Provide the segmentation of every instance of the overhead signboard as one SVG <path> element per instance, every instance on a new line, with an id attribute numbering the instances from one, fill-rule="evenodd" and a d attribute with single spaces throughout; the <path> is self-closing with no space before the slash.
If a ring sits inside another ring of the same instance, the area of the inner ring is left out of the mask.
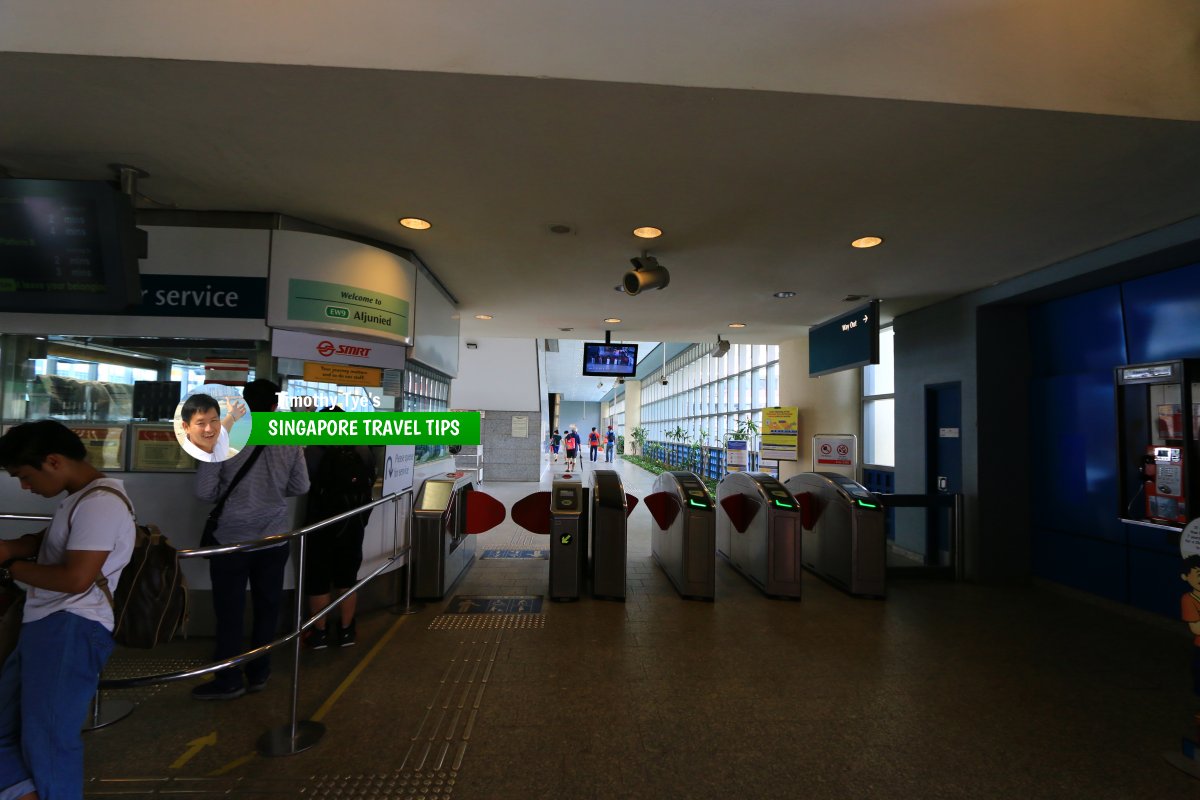
<path id="1" fill-rule="evenodd" d="M 809 376 L 818 376 L 879 362 L 879 301 L 876 300 L 811 328 L 809 332 Z"/>
<path id="2" fill-rule="evenodd" d="M 186 317 L 263 319 L 266 315 L 267 279 L 262 277 L 221 276 L 211 275 L 175 275 L 141 274 L 141 299 L 139 304 L 129 309 L 129 315 Z"/>
<path id="3" fill-rule="evenodd" d="M 334 336 L 284 330 L 275 330 L 272 337 L 272 355 L 279 358 L 288 358 L 336 364 L 349 364 L 390 369 L 401 369 L 405 366 L 406 348 L 401 346 Z"/>
<path id="4" fill-rule="evenodd" d="M 405 345 L 413 344 L 411 308 L 415 295 L 416 267 L 399 255 L 378 247 L 333 236 L 284 230 L 273 232 L 271 247 L 270 293 L 267 321 L 272 328 L 325 332 Z"/>

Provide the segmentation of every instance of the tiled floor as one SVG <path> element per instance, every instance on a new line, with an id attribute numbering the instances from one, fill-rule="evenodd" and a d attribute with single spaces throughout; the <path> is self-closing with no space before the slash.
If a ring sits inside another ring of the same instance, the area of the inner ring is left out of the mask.
<path id="1" fill-rule="evenodd" d="M 279 760 L 249 755 L 260 732 L 285 721 L 289 695 L 282 662 L 268 691 L 228 703 L 193 703 L 184 685 L 165 686 L 124 722 L 86 738 L 90 796 L 156 791 L 160 796 L 318 797 L 535 798 L 602 800 L 613 798 L 1163 798 L 1200 797 L 1200 783 L 1165 763 L 1162 753 L 1176 748 L 1197 706 L 1188 690 L 1188 637 L 1179 630 L 1044 587 L 1003 588 L 895 581 L 886 601 L 856 600 L 807 575 L 803 602 L 769 601 L 726 565 L 718 561 L 716 602 L 682 601 L 650 558 L 649 515 L 640 504 L 630 518 L 629 599 L 544 605 L 544 628 L 429 630 L 443 603 L 406 618 L 379 612 L 361 620 L 359 647 L 304 654 L 300 712 L 321 717 L 328 733 L 312 751 Z M 452 594 L 545 595 L 546 560 L 479 560 Z M 509 522 L 480 538 L 479 549 L 546 546 Z M 618 464 L 629 492 L 641 497 L 653 478 L 635 467 Z M 537 485 L 489 484 L 482 487 L 510 505 Z M 165 656 L 191 657 L 209 645 L 195 642 L 171 645 Z"/>

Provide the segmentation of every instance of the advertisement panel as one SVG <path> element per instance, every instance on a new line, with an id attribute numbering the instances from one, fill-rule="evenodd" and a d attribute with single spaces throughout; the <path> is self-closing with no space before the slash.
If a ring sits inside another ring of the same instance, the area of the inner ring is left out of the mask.
<path id="1" fill-rule="evenodd" d="M 760 451 L 762 458 L 770 460 L 784 460 L 793 461 L 798 460 L 798 442 L 799 428 L 797 407 L 776 407 L 764 409 Z"/>

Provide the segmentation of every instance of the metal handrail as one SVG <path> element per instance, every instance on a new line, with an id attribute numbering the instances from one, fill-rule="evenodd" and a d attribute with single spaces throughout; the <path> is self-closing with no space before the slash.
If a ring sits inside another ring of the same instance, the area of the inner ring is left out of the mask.
<path id="1" fill-rule="evenodd" d="M 286 543 L 296 538 L 300 547 L 297 563 L 295 630 L 274 641 L 221 661 L 186 670 L 99 681 L 99 689 L 132 688 L 178 681 L 211 673 L 246 663 L 290 642 L 295 646 L 289 724 L 280 729 L 268 731 L 259 739 L 259 749 L 270 755 L 295 754 L 315 744 L 323 733 L 325 727 L 317 722 L 297 720 L 299 686 L 300 638 L 303 633 L 329 614 L 350 596 L 412 551 L 411 543 L 401 550 L 398 543 L 398 520 L 393 516 L 393 551 L 391 557 L 328 605 L 307 619 L 304 619 L 304 577 L 307 535 L 386 503 L 396 503 L 397 512 L 400 499 L 413 496 L 414 489 L 408 488 L 305 527 L 282 534 L 275 534 L 247 542 L 190 549 L 177 551 L 179 558 L 191 558 L 257 550 Z M 409 558 L 405 584 L 404 613 L 412 613 L 411 590 L 412 562 Z M 54 517 L 44 515 L 0 514 L 0 520 L 45 521 Z M 101 727 L 100 697 L 99 690 L 94 700 L 92 715 L 93 727 Z"/>

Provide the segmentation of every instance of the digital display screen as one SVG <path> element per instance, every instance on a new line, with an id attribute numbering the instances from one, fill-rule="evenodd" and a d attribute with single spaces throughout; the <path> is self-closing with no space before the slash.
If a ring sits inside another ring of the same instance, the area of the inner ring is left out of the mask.
<path id="1" fill-rule="evenodd" d="M 613 377 L 633 377 L 636 371 L 638 356 L 638 344 L 628 344 L 584 343 L 583 370 L 582 374 L 586 376 Z"/>
<path id="2" fill-rule="evenodd" d="M 0 179 L 0 310 L 17 311 L 120 312 L 139 300 L 137 232 L 130 199 L 104 182 Z"/>
<path id="3" fill-rule="evenodd" d="M 1123 380 L 1129 382 L 1135 382 L 1151 380 L 1159 378 L 1173 378 L 1175 365 L 1166 364 L 1164 365 L 1155 365 L 1127 368 L 1122 369 Z"/>
<path id="4" fill-rule="evenodd" d="M 817 376 L 866 365 L 879 363 L 879 301 L 876 300 L 811 328 L 809 332 L 809 376 Z"/>

